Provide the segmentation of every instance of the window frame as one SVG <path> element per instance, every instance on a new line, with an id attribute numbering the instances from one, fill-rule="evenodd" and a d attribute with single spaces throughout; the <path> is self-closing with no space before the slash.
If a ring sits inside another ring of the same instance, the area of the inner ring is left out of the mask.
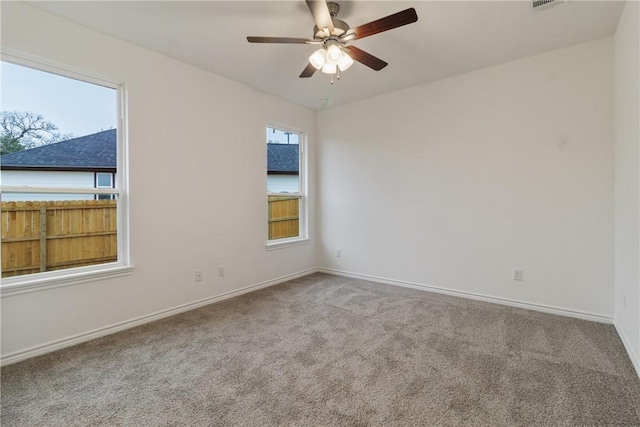
<path id="1" fill-rule="evenodd" d="M 298 196 L 299 206 L 298 210 L 299 236 L 275 239 L 269 239 L 268 208 L 267 202 L 264 218 L 267 219 L 265 235 L 266 243 L 266 250 L 271 250 L 306 244 L 310 241 L 308 234 L 308 199 L 307 172 L 308 168 L 307 143 L 308 139 L 307 134 L 304 130 L 285 125 L 270 122 L 262 129 L 272 128 L 281 131 L 294 133 L 298 135 L 299 154 L 298 177 L 298 193 L 273 193 L 269 192 L 268 183 L 268 147 L 266 137 L 264 141 L 265 157 L 265 182 L 267 201 L 269 196 Z"/>
<path id="2" fill-rule="evenodd" d="M 118 260 L 114 262 L 3 278 L 0 285 L 0 298 L 13 295 L 107 279 L 131 274 L 133 269 L 130 258 L 129 206 L 128 169 L 128 157 L 126 93 L 126 87 L 124 83 L 52 61 L 3 48 L 0 52 L 0 64 L 4 62 L 81 81 L 86 83 L 98 85 L 116 90 L 117 126 L 117 173 L 112 176 L 113 188 L 80 188 L 21 186 L 4 186 L 0 184 L 0 193 L 47 193 L 107 195 L 117 198 L 117 242 Z"/>

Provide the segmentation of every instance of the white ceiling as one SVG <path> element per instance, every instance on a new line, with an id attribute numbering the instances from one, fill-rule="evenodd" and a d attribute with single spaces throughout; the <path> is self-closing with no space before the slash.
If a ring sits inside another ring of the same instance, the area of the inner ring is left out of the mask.
<path id="1" fill-rule="evenodd" d="M 358 63 L 342 74 L 342 79 L 332 86 L 327 75 L 318 72 L 310 79 L 298 78 L 315 46 L 284 44 L 249 44 L 245 36 L 267 36 L 312 37 L 313 18 L 303 0 L 290 1 L 50 1 L 29 3 L 77 22 L 296 103 L 315 109 L 343 104 L 486 67 L 607 36 L 614 33 L 624 3 L 616 1 L 571 1 L 547 10 L 531 13 L 529 1 L 383 1 L 337 1 L 342 6 L 338 17 L 354 27 L 411 7 L 417 10 L 418 22 L 351 43 L 388 62 L 389 66 L 378 73 Z"/>

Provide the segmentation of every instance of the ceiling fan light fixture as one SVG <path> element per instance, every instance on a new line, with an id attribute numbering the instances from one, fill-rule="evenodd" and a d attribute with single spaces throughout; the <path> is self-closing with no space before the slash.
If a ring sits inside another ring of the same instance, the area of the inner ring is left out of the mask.
<path id="1" fill-rule="evenodd" d="M 315 51 L 309 58 L 309 63 L 315 68 L 326 74 L 335 74 L 339 71 L 344 71 L 350 67 L 354 62 L 352 58 L 336 44 L 332 44 L 328 47 L 324 47 Z"/>
<path id="2" fill-rule="evenodd" d="M 348 69 L 352 64 L 353 66 L 353 60 L 347 53 L 343 51 L 340 59 L 337 65 L 340 70 L 340 71 L 344 71 Z"/>
<path id="3" fill-rule="evenodd" d="M 325 65 L 326 61 L 326 52 L 324 48 L 321 48 L 316 51 L 309 57 L 309 61 L 311 65 L 313 65 L 316 69 L 320 70 Z"/>
<path id="4" fill-rule="evenodd" d="M 333 85 L 333 75 L 337 73 L 337 79 L 341 78 L 339 73 L 348 69 L 356 61 L 376 71 L 382 70 L 388 63 L 354 46 L 345 47 L 346 43 L 352 40 L 357 40 L 417 22 L 418 16 L 413 7 L 359 26 L 352 28 L 345 22 L 337 18 L 340 7 L 335 1 L 321 0 L 306 0 L 306 4 L 314 19 L 313 35 L 312 39 L 289 37 L 247 36 L 248 43 L 274 43 L 322 45 L 322 49 L 317 50 L 309 58 L 309 63 L 298 77 L 303 78 L 309 78 L 318 70 L 331 75 L 331 81 Z M 542 3 L 561 2 L 570 0 L 529 0 L 535 3 Z"/>

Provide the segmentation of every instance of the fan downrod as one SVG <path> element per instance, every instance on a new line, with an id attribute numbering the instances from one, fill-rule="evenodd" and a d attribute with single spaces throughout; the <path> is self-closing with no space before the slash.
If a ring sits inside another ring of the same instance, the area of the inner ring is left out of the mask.
<path id="1" fill-rule="evenodd" d="M 329 11 L 329 13 L 332 18 L 336 18 L 338 14 L 340 9 L 340 5 L 338 3 L 332 2 L 327 2 L 327 7 Z"/>

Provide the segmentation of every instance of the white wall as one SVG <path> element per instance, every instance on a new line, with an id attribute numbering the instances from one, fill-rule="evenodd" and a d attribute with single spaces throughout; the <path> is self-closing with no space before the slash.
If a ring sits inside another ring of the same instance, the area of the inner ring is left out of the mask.
<path id="1" fill-rule="evenodd" d="M 610 37 L 319 112 L 318 129 L 318 208 L 321 265 L 330 269 L 445 288 L 613 317 L 613 42 Z M 514 268 L 524 269 L 524 282 L 512 281 Z M 334 257 L 336 248 L 343 250 L 341 258 Z"/>
<path id="2" fill-rule="evenodd" d="M 615 105 L 615 316 L 616 324 L 640 375 L 640 118 L 639 95 L 640 30 L 639 32 L 640 9 L 638 1 L 628 1 L 618 24 L 615 36 L 615 63 L 614 67 Z"/>
<path id="3" fill-rule="evenodd" d="M 2 356 L 19 354 L 26 349 L 170 308 L 305 270 L 315 265 L 315 245 L 311 244 L 266 252 L 267 231 L 265 126 L 269 123 L 281 123 L 293 128 L 306 130 L 309 135 L 309 155 L 313 157 L 315 148 L 315 113 L 245 86 L 75 24 L 19 2 L 2 2 L 2 46 L 65 64 L 127 83 L 129 129 L 131 253 L 135 270 L 130 276 L 2 298 Z M 315 236 L 315 200 L 310 198 L 310 235 Z M 196 286 L 193 274 L 196 269 L 203 269 L 204 281 Z M 226 275 L 220 279 L 216 273 L 218 264 L 226 266 Z M 310 161 L 311 192 L 314 186 L 314 163 Z M 171 179 L 159 179 L 170 171 Z"/>
<path id="4" fill-rule="evenodd" d="M 299 177 L 296 175 L 278 175 L 272 174 L 268 175 L 267 182 L 267 187 L 269 192 L 277 193 L 284 192 L 299 192 Z"/>
<path id="5" fill-rule="evenodd" d="M 5 185 L 18 186 L 22 185 L 35 186 L 55 186 L 71 188 L 94 188 L 94 172 L 51 171 L 34 171 L 4 170 L 0 172 L 0 184 Z M 94 199 L 94 195 L 73 195 L 71 199 L 69 195 L 59 194 L 40 194 L 4 193 L 2 196 L 2 201 L 21 201 L 38 200 L 42 201 L 61 200 L 72 200 Z"/>

